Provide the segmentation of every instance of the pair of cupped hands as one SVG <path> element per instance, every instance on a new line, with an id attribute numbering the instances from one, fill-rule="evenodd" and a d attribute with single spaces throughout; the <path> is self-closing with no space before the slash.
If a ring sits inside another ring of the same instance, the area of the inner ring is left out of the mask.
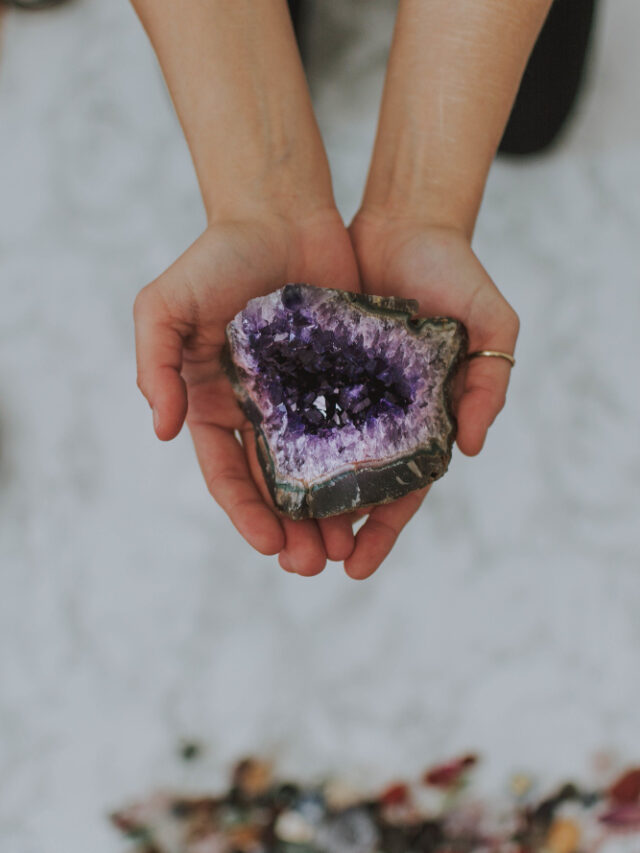
<path id="1" fill-rule="evenodd" d="M 251 299 L 293 282 L 416 299 L 422 315 L 455 317 L 466 325 L 471 350 L 489 349 L 514 352 L 519 321 L 471 249 L 469 237 L 460 230 L 362 208 L 348 229 L 335 206 L 329 204 L 293 214 L 270 211 L 215 221 L 171 267 L 139 293 L 134 308 L 139 387 L 153 409 L 154 429 L 161 441 L 173 439 L 187 421 L 207 488 L 247 542 L 263 555 L 278 555 L 283 570 L 305 576 L 320 574 L 328 560 L 344 562 L 346 573 L 355 580 L 369 577 L 387 557 L 402 530 L 421 504 L 428 489 L 416 491 L 386 505 L 324 519 L 294 521 L 280 515 L 272 505 L 257 461 L 252 428 L 240 410 L 220 362 L 227 324 Z M 475 455 L 481 450 L 489 427 L 504 404 L 510 366 L 501 359 L 482 358 L 469 361 L 459 379 L 454 401 L 458 422 L 457 445 L 464 454 Z M 367 519 L 354 535 L 354 523 L 366 515 Z"/>

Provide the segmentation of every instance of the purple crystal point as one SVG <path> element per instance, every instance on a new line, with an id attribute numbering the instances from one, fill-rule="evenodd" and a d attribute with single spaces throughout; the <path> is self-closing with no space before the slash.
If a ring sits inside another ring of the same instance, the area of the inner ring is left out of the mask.
<path id="1" fill-rule="evenodd" d="M 467 334 L 461 322 L 447 318 L 414 319 L 419 304 L 411 300 L 364 295 L 301 284 L 290 284 L 266 296 L 252 299 L 227 327 L 229 374 L 239 402 L 255 428 L 258 456 L 276 506 L 292 518 L 323 517 L 393 500 L 442 476 L 448 467 L 457 424 L 451 410 L 450 383 L 457 366 L 467 353 Z"/>

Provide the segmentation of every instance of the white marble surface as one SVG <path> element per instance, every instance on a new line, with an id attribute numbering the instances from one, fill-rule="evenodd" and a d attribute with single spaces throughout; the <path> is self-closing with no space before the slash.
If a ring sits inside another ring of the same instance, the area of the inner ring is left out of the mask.
<path id="1" fill-rule="evenodd" d="M 0 53 L 0 847 L 4 853 L 115 853 L 122 845 L 104 820 L 106 810 L 156 786 L 204 787 L 221 780 L 221 769 L 244 751 L 267 751 L 288 771 L 309 772 L 348 766 L 355 777 L 379 780 L 472 747 L 487 755 L 481 781 L 496 790 L 513 767 L 531 767 L 544 782 L 588 772 L 595 749 L 610 748 L 623 759 L 640 759 L 640 472 L 638 383 L 640 296 L 640 113 L 638 106 L 640 4 L 635 0 L 611 0 L 603 6 L 589 89 L 563 144 L 553 155 L 525 164 L 499 163 L 492 173 L 475 243 L 478 253 L 521 315 L 522 331 L 508 408 L 496 424 L 481 458 L 455 460 L 382 571 L 364 585 L 349 581 L 335 564 L 314 581 L 290 577 L 246 547 L 205 492 L 186 434 L 167 447 L 152 438 L 149 410 L 135 388 L 130 308 L 136 289 L 160 271 L 199 233 L 204 221 L 190 162 L 146 40 L 125 0 L 80 0 L 50 13 L 6 15 Z M 345 216 L 355 209 L 371 142 L 394 3 L 326 1 L 321 14 L 332 49 L 313 44 L 314 91 L 334 170 L 337 194 Z M 186 768 L 176 755 L 182 737 L 200 739 L 208 747 L 202 761 Z"/>

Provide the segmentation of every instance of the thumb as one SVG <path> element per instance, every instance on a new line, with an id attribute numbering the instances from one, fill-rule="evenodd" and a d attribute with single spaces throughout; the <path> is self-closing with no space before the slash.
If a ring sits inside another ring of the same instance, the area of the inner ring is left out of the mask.
<path id="1" fill-rule="evenodd" d="M 164 441 L 174 438 L 180 431 L 186 416 L 187 406 L 186 387 L 181 375 L 183 339 L 173 324 L 173 320 L 160 293 L 153 283 L 139 292 L 134 305 L 134 314 L 138 386 L 152 408 L 156 435 Z"/>

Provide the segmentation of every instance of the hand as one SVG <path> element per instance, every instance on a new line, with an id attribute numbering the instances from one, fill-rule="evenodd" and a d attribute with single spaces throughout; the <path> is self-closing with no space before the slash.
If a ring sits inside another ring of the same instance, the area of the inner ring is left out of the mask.
<path id="1" fill-rule="evenodd" d="M 376 211 L 361 210 L 349 228 L 359 267 L 363 291 L 374 294 L 401 296 L 418 300 L 420 315 L 451 316 L 463 322 L 469 334 L 469 350 L 490 349 L 513 353 L 519 329 L 518 316 L 503 297 L 474 254 L 465 235 L 456 230 L 425 225 L 418 221 L 395 218 Z M 480 452 L 489 428 L 504 404 L 510 373 L 510 365 L 502 359 L 480 358 L 469 362 L 459 384 L 456 405 L 458 423 L 457 444 L 462 452 L 471 456 Z M 407 495 L 394 503 L 373 509 L 367 522 L 357 534 L 355 549 L 346 562 L 347 571 L 354 577 L 367 577 L 386 556 L 404 526 L 417 510 L 428 490 Z"/>
<path id="2" fill-rule="evenodd" d="M 354 549 L 353 516 L 346 515 L 322 520 L 293 521 L 275 514 L 255 454 L 252 426 L 242 414 L 220 362 L 226 325 L 250 298 L 271 292 L 288 282 L 298 281 L 359 291 L 357 267 L 347 232 L 336 209 L 320 210 L 294 222 L 271 214 L 254 221 L 224 222 L 212 225 L 167 271 L 140 292 L 134 308 L 139 387 L 153 409 L 155 432 L 161 440 L 170 440 L 178 434 L 186 417 L 205 481 L 211 493 L 246 540 L 262 554 L 279 554 L 283 569 L 305 575 L 318 574 L 327 560 L 346 560 Z"/>

